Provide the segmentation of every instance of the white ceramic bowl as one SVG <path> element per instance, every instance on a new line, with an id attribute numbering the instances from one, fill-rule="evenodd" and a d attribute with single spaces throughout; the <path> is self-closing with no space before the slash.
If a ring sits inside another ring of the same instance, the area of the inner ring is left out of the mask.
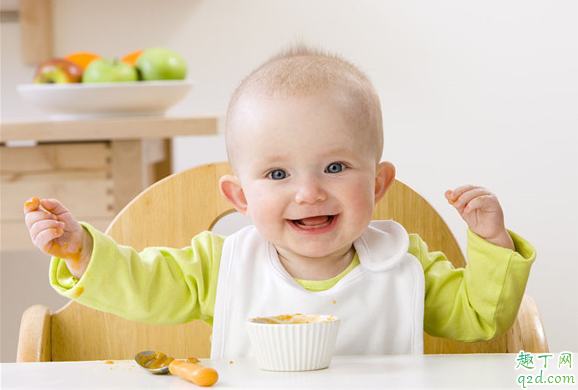
<path id="1" fill-rule="evenodd" d="M 294 314 L 269 317 L 258 317 L 249 319 L 246 323 L 249 336 L 260 369 L 275 371 L 303 371 L 323 369 L 330 365 L 336 343 L 340 321 L 339 317 L 326 315 L 312 315 Z"/>
<path id="2" fill-rule="evenodd" d="M 193 85 L 192 81 L 180 80 L 168 80 L 166 81 L 147 81 L 86 84 L 82 83 L 66 84 L 27 84 L 17 86 L 18 92 L 30 103 L 51 115 L 51 119 L 66 120 L 101 118 L 119 116 L 161 115 L 169 108 L 183 99 L 191 89 Z"/>

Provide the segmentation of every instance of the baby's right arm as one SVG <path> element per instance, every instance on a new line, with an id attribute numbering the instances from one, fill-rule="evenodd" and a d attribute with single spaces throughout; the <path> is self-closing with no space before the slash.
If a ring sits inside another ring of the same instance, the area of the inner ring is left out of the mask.
<path id="1" fill-rule="evenodd" d="M 73 276 L 80 279 L 86 270 L 91 257 L 93 246 L 92 236 L 83 228 L 72 214 L 61 203 L 54 199 L 40 199 L 32 196 L 25 204 L 24 208 L 26 225 L 35 246 L 48 255 L 62 258 Z"/>

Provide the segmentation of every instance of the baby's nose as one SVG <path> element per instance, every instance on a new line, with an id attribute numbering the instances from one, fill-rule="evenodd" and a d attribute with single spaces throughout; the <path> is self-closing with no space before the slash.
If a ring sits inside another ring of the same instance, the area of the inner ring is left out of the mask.
<path id="1" fill-rule="evenodd" d="M 299 204 L 312 204 L 318 202 L 327 200 L 327 192 L 323 188 L 320 182 L 314 179 L 310 179 L 305 181 L 301 183 L 297 189 L 295 196 L 295 202 Z"/>

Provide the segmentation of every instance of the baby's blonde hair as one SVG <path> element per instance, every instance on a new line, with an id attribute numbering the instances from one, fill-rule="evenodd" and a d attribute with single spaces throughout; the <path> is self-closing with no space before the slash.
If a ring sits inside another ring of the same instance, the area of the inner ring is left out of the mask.
<path id="1" fill-rule="evenodd" d="M 232 140 L 232 125 L 238 103 L 245 95 L 260 96 L 271 98 L 280 98 L 309 96 L 329 91 L 336 91 L 343 93 L 352 109 L 358 111 L 360 129 L 371 132 L 371 146 L 367 147 L 376 153 L 377 162 L 381 159 L 383 148 L 383 126 L 380 102 L 378 95 L 368 77 L 359 69 L 349 62 L 336 55 L 327 53 L 304 45 L 298 45 L 289 48 L 272 57 L 248 75 L 235 90 L 232 96 L 227 110 L 226 131 L 227 150 L 231 164 L 233 165 Z"/>

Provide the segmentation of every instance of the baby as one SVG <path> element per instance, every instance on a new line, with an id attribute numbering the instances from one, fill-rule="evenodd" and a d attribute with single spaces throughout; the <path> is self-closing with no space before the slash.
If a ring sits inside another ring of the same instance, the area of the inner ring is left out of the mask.
<path id="1" fill-rule="evenodd" d="M 55 200 L 33 198 L 25 204 L 26 223 L 35 246 L 53 257 L 49 274 L 55 290 L 86 305 L 141 322 L 175 324 L 200 319 L 213 326 L 211 358 L 230 358 L 252 354 L 243 323 L 248 317 L 300 312 L 335 314 L 342 319 L 336 354 L 399 354 L 423 352 L 423 329 L 432 335 L 466 341 L 490 339 L 508 331 L 516 316 L 536 252 L 528 242 L 505 228 L 502 209 L 495 195 L 481 187 L 466 185 L 444 194 L 468 225 L 468 267 L 455 270 L 441 252 L 428 252 L 426 243 L 394 221 L 371 221 L 374 207 L 394 181 L 395 169 L 391 163 L 382 161 L 383 135 L 380 99 L 368 78 L 350 63 L 338 57 L 299 46 L 275 56 L 251 73 L 234 92 L 227 113 L 226 138 L 228 156 L 234 174 L 220 178 L 221 193 L 239 212 L 251 218 L 253 224 L 226 238 L 207 231 L 193 238 L 189 248 L 148 248 L 139 253 L 129 247 L 119 245 L 87 223 L 79 223 L 65 207 Z"/>

